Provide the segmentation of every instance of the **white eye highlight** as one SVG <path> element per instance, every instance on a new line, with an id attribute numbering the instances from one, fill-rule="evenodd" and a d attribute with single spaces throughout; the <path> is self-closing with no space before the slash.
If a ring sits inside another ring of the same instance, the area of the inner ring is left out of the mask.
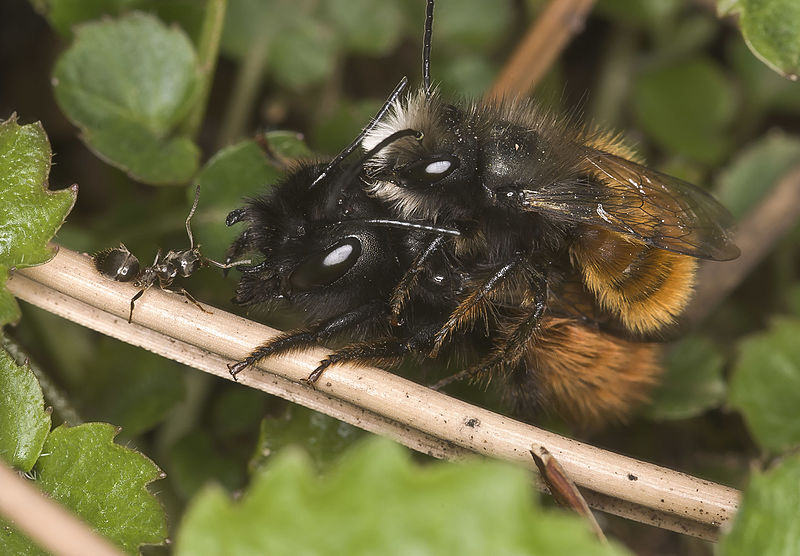
<path id="1" fill-rule="evenodd" d="M 425 167 L 425 172 L 428 174 L 441 174 L 447 172 L 451 167 L 451 162 L 447 160 L 439 160 L 441 161 L 436 161 L 429 164 Z"/>
<path id="2" fill-rule="evenodd" d="M 333 266 L 345 262 L 350 257 L 353 252 L 353 245 L 346 243 L 336 248 L 326 255 L 322 262 L 323 266 Z"/>

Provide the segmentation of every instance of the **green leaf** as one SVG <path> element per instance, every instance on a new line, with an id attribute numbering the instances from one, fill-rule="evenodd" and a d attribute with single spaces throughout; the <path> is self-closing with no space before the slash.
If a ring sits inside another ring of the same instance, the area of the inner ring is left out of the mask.
<path id="1" fill-rule="evenodd" d="M 284 451 L 256 476 L 246 493 L 235 503 L 217 487 L 208 488 L 192 502 L 177 533 L 176 554 L 396 554 L 582 554 L 623 554 L 624 550 L 597 542 L 579 518 L 557 511 L 544 511 L 534 503 L 535 497 L 528 472 L 497 462 L 475 461 L 456 464 L 437 463 L 421 467 L 412 463 L 406 450 L 383 439 L 374 438 L 349 451 L 332 472 L 320 480 L 306 456 L 293 450 Z"/>
<path id="2" fill-rule="evenodd" d="M 268 160 L 260 146 L 254 141 L 248 140 L 222 149 L 211 158 L 199 173 L 195 181 L 201 188 L 201 196 L 197 211 L 192 222 L 193 230 L 197 241 L 203 248 L 204 255 L 216 260 L 220 260 L 233 240 L 241 231 L 235 228 L 228 228 L 223 226 L 227 214 L 232 210 L 243 205 L 245 197 L 251 197 L 263 192 L 267 186 L 273 184 L 279 179 L 281 172 Z M 194 197 L 194 186 L 187 191 L 189 196 Z"/>
<path id="3" fill-rule="evenodd" d="M 742 41 L 736 36 L 730 40 L 726 46 L 726 57 L 739 76 L 741 85 L 748 97 L 744 104 L 749 112 L 754 112 L 750 117 L 755 120 L 751 126 L 758 122 L 755 117 L 762 118 L 764 110 L 769 109 L 800 113 L 800 83 L 788 80 L 775 73 L 759 61 Z"/>
<path id="4" fill-rule="evenodd" d="M 741 411 L 750 430 L 757 443 L 767 450 L 778 453 L 800 445 L 800 421 L 797 417 L 800 402 L 800 319 L 781 318 L 774 321 L 767 332 L 752 336 L 740 344 L 740 354 L 731 378 L 728 403 L 733 407 Z"/>
<path id="5" fill-rule="evenodd" d="M 141 544 L 162 544 L 166 538 L 166 516 L 163 508 L 156 498 L 148 492 L 146 485 L 164 476 L 155 464 L 142 454 L 114 443 L 115 427 L 104 423 L 90 423 L 71 428 L 61 426 L 53 430 L 45 443 L 42 456 L 34 467 L 37 485 L 56 500 L 69 508 L 101 534 L 121 547 L 128 553 L 135 553 Z"/>
<path id="6" fill-rule="evenodd" d="M 262 420 L 260 432 L 256 448 L 249 464 L 251 474 L 265 466 L 275 454 L 289 446 L 300 445 L 306 449 L 317 470 L 327 468 L 334 459 L 339 456 L 358 439 L 363 436 L 360 429 L 318 412 L 292 404 L 287 407 L 283 415 L 279 417 L 269 417 Z"/>
<path id="7" fill-rule="evenodd" d="M 491 46 L 500 39 L 506 36 L 512 24 L 512 16 L 511 3 L 507 0 L 488 2 L 481 0 L 438 0 L 436 6 L 434 40 L 434 49 L 438 41 L 456 51 L 466 46 L 481 50 Z M 421 33 L 424 16 L 422 5 L 415 3 L 411 3 L 415 12 L 412 20 L 419 25 L 417 33 Z M 418 43 L 421 48 L 421 39 L 415 33 Z"/>
<path id="8" fill-rule="evenodd" d="M 252 438 L 257 432 L 259 423 L 267 410 L 266 403 L 270 396 L 258 390 L 246 388 L 228 388 L 221 392 L 215 400 L 211 411 L 214 437 L 224 439 L 229 439 L 244 435 L 247 439 L 247 445 L 251 446 Z"/>
<path id="9" fill-rule="evenodd" d="M 701 162 L 710 163 L 718 162 L 728 151 L 732 144 L 727 128 L 734 118 L 737 102 L 731 86 L 717 64 L 705 58 L 696 58 L 643 72 L 638 76 L 634 88 L 634 108 L 638 122 L 657 143 L 663 148 Z"/>
<path id="10" fill-rule="evenodd" d="M 45 442 L 42 454 L 32 472 L 37 486 L 51 498 L 63 505 L 87 523 L 96 531 L 130 554 L 139 554 L 138 547 L 145 544 L 164 544 L 167 532 L 165 511 L 154 496 L 147 491 L 146 484 L 164 476 L 157 466 L 143 455 L 114 443 L 115 427 L 102 423 L 90 423 L 71 428 L 62 425 L 52 431 Z M 4 524 L 0 523 L 0 548 L 14 547 L 14 552 L 3 551 L 4 554 L 18 554 L 40 553 L 29 541 Z"/>
<path id="11" fill-rule="evenodd" d="M 51 425 L 50 411 L 45 410 L 43 395 L 37 380 L 29 368 L 17 365 L 13 358 L 4 350 L 0 348 L 0 424 L 0 457 L 12 466 L 24 472 L 30 471 L 40 454 Z"/>
<path id="12" fill-rule="evenodd" d="M 726 385 L 722 375 L 724 359 L 721 353 L 709 340 L 696 336 L 689 336 L 671 348 L 666 359 L 666 373 L 661 384 L 653 394 L 653 403 L 647 410 L 647 414 L 652 418 L 661 420 L 690 418 L 699 415 L 708 409 L 716 407 L 723 401 L 726 391 Z"/>
<path id="13" fill-rule="evenodd" d="M 783 175 L 800 162 L 800 138 L 789 136 L 776 132 L 762 138 L 742 151 L 720 176 L 715 191 L 715 195 L 738 219 L 745 215 L 761 201 Z"/>
<path id="14" fill-rule="evenodd" d="M 255 55 L 253 49 L 266 49 L 265 64 L 279 83 L 294 89 L 301 89 L 321 81 L 333 71 L 341 46 L 332 22 L 320 13 L 319 3 L 311 0 L 295 0 L 288 10 L 284 0 L 230 0 L 221 45 L 223 51 L 238 58 Z"/>
<path id="15" fill-rule="evenodd" d="M 51 151 L 47 137 L 40 123 L 19 126 L 15 114 L 9 119 L 0 123 L 0 326 L 19 319 L 19 309 L 13 297 L 4 287 L 9 269 L 27 267 L 43 263 L 51 259 L 55 252 L 47 244 L 62 224 L 74 204 L 77 193 L 77 186 L 54 192 L 47 190 L 47 183 L 51 161 Z"/>
<path id="16" fill-rule="evenodd" d="M 753 53 L 769 67 L 783 76 L 796 81 L 800 72 L 800 9 L 800 4 L 795 0 L 718 0 L 718 11 L 723 15 L 738 14 L 738 22 L 746 43 Z"/>
<path id="17" fill-rule="evenodd" d="M 290 162 L 299 159 L 309 158 L 314 155 L 304 140 L 302 134 L 296 132 L 277 130 L 275 131 L 269 131 L 263 134 L 263 138 L 266 142 L 269 148 L 269 152 L 285 165 Z"/>
<path id="18" fill-rule="evenodd" d="M 100 18 L 102 16 L 117 16 L 131 6 L 135 4 L 138 0 L 33 0 L 33 3 L 38 11 L 47 18 L 49 22 L 61 35 L 66 37 L 70 36 L 72 27 L 79 23 Z"/>
<path id="19" fill-rule="evenodd" d="M 327 19 L 335 25 L 343 43 L 349 50 L 367 55 L 378 56 L 387 53 L 397 46 L 405 29 L 403 13 L 397 0 L 385 0 L 378 2 L 374 0 L 328 0 L 322 3 L 323 18 Z M 420 10 L 420 22 L 422 11 Z"/>
<path id="20" fill-rule="evenodd" d="M 785 459 L 775 468 L 762 473 L 754 473 L 745 492 L 732 529 L 722 540 L 720 546 L 720 556 L 748 556 L 757 554 L 775 556 L 795 556 L 800 546 L 800 522 L 797 518 L 797 509 L 800 505 L 800 456 L 794 455 Z"/>
<path id="21" fill-rule="evenodd" d="M 153 184 L 186 183 L 197 169 L 200 151 L 188 136 L 175 135 L 178 126 L 187 115 L 197 97 L 199 76 L 195 51 L 188 37 L 177 28 L 169 28 L 152 16 L 134 13 L 113 21 L 86 24 L 77 28 L 75 42 L 59 59 L 54 70 L 54 90 L 57 102 L 68 118 L 82 130 L 82 138 L 97 155 L 140 181 Z"/>
<path id="22" fill-rule="evenodd" d="M 321 151 L 333 154 L 337 153 L 357 136 L 382 105 L 383 100 L 376 100 L 369 99 L 350 102 L 341 102 L 315 129 L 312 137 L 314 145 Z"/>
<path id="23" fill-rule="evenodd" d="M 339 52 L 338 37 L 328 21 L 313 19 L 298 19 L 292 21 L 292 25 L 283 30 L 279 38 L 273 43 L 270 64 L 271 73 L 279 83 L 291 89 L 300 90 L 308 87 L 323 80 L 333 71 Z"/>

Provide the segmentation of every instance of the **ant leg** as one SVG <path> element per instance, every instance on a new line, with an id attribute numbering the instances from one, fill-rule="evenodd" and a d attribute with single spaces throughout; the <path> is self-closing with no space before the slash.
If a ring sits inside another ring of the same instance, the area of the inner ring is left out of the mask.
<path id="1" fill-rule="evenodd" d="M 134 310 L 135 302 L 143 295 L 147 288 L 143 288 L 131 298 L 130 303 L 130 309 L 128 321 L 129 325 L 132 321 L 132 315 Z"/>
<path id="2" fill-rule="evenodd" d="M 381 302 L 376 302 L 359 307 L 352 311 L 340 315 L 307 328 L 290 331 L 282 334 L 256 348 L 244 360 L 228 365 L 229 370 L 234 379 L 241 371 L 267 357 L 296 350 L 307 348 L 330 339 L 333 335 L 342 333 L 361 325 L 368 325 L 370 321 L 381 322 L 385 317 L 385 305 Z"/>
<path id="3" fill-rule="evenodd" d="M 418 255 L 409 269 L 403 276 L 401 280 L 394 290 L 391 299 L 392 321 L 395 325 L 399 321 L 399 317 L 409 298 L 412 290 L 417 284 L 421 272 L 430 258 L 445 241 L 445 237 L 440 235 L 434 238 L 425 250 Z"/>
<path id="4" fill-rule="evenodd" d="M 213 312 L 205 309 L 190 293 L 183 288 L 182 288 L 177 292 L 174 293 L 179 293 L 183 295 L 187 299 L 193 303 L 203 312 L 209 314 L 213 314 Z M 165 291 L 170 291 L 169 289 Z"/>

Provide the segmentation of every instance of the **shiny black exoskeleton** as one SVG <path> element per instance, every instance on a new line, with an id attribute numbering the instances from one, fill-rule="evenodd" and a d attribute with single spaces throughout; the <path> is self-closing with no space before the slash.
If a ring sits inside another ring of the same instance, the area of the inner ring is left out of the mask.
<path id="1" fill-rule="evenodd" d="M 187 278 L 203 266 L 213 265 L 223 269 L 241 263 L 223 264 L 204 257 L 200 251 L 200 246 L 194 244 L 190 223 L 198 205 L 200 189 L 198 185 L 194 200 L 185 224 L 190 244 L 188 249 L 175 251 L 170 250 L 164 256 L 159 248 L 152 264 L 141 270 L 138 258 L 130 252 L 123 243 L 119 247 L 102 250 L 93 256 L 95 267 L 104 276 L 120 282 L 132 282 L 140 290 L 131 298 L 128 322 L 132 322 L 132 316 L 136 301 L 151 287 L 157 283 L 161 289 L 168 289 L 176 278 Z M 182 287 L 179 291 L 202 310 L 206 310 Z"/>

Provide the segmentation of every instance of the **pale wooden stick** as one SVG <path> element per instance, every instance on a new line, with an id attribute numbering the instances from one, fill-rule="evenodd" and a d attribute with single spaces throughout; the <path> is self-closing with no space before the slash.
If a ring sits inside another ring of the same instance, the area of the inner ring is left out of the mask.
<path id="1" fill-rule="evenodd" d="M 120 556 L 124 554 L 107 540 L 93 531 L 89 526 L 56 502 L 50 499 L 31 484 L 12 470 L 0 458 L 0 513 L 18 529 L 39 545 L 57 556 Z"/>
<path id="2" fill-rule="evenodd" d="M 535 21 L 485 96 L 486 99 L 524 96 L 530 93 L 552 64 L 572 37 L 583 29 L 584 20 L 594 4 L 594 0 L 551 0 Z"/>
<path id="3" fill-rule="evenodd" d="M 733 489 L 595 448 L 470 405 L 378 369 L 341 366 L 328 369 L 314 391 L 300 383 L 326 354 L 322 347 L 265 362 L 266 373 L 256 370 L 247 371 L 240 376 L 244 384 L 263 389 L 269 384 L 294 383 L 298 390 L 323 394 L 315 408 L 333 414 L 332 404 L 342 408 L 347 404 L 358 409 L 349 421 L 374 431 L 362 422 L 362 415 L 378 415 L 387 423 L 396 423 L 397 430 L 415 431 L 439 440 L 435 450 L 421 448 L 424 452 L 450 457 L 448 445 L 458 446 L 455 457 L 463 457 L 463 449 L 535 468 L 528 452 L 532 446 L 544 446 L 555 456 L 575 483 L 598 494 L 594 498 L 586 496 L 591 506 L 597 500 L 603 507 L 613 507 L 612 512 L 705 538 L 715 538 L 719 526 L 729 521 L 735 512 L 739 494 Z M 148 340 L 141 340 L 136 325 L 166 336 L 172 344 L 194 346 L 206 353 L 206 364 L 211 364 L 220 377 L 227 373 L 224 362 L 243 358 L 251 349 L 276 333 L 273 329 L 218 310 L 206 315 L 181 296 L 154 289 L 149 290 L 137 304 L 132 326 L 125 322 L 135 288 L 103 278 L 95 271 L 88 257 L 63 249 L 54 260 L 45 265 L 21 271 L 8 284 L 17 296 L 35 303 L 42 294 L 31 292 L 31 281 L 60 293 L 65 297 L 109 313 L 115 337 L 155 350 Z M 416 444 L 417 440 L 402 439 L 394 432 L 393 437 L 408 445 Z M 298 393 L 283 396 L 306 404 Z M 62 312 L 70 318 L 80 321 L 84 318 Z M 215 361 L 208 353 L 217 354 L 222 359 Z M 63 299 L 52 302 L 57 305 L 65 303 Z"/>

